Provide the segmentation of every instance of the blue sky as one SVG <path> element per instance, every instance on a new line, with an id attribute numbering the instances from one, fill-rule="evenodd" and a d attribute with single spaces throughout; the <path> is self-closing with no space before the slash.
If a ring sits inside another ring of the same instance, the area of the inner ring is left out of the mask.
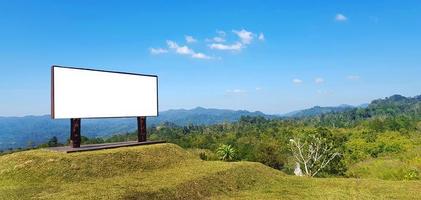
<path id="1" fill-rule="evenodd" d="M 198 106 L 220 108 L 258 110 L 268 113 L 282 113 L 318 105 L 323 106 L 345 104 L 356 105 L 395 94 L 413 96 L 421 94 L 421 1 L 325 1 L 317 3 L 313 1 L 200 1 L 56 1 L 0 1 L 0 116 L 14 116 L 48 114 L 50 110 L 50 66 L 54 64 L 143 73 L 158 74 L 160 83 L 160 111 L 176 108 L 192 108 Z"/>

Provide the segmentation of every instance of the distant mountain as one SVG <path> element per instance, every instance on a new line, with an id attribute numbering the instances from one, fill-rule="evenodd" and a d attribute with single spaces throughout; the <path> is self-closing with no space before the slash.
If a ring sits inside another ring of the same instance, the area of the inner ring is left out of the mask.
<path id="1" fill-rule="evenodd" d="M 164 122 L 170 122 L 174 123 L 178 125 L 186 125 L 190 124 L 203 125 L 213 124 L 225 122 L 233 122 L 239 120 L 241 116 L 262 116 L 268 118 L 274 118 L 277 116 L 271 115 L 267 115 L 259 111 L 252 112 L 244 110 L 239 110 L 217 109 L 197 107 L 189 110 L 183 109 L 169 110 L 160 113 L 159 117 L 155 118 L 151 118 L 150 121 L 153 124 L 158 124 Z"/>
<path id="2" fill-rule="evenodd" d="M 367 108 L 369 105 L 369 103 L 363 103 L 365 104 L 361 104 L 355 107 L 359 108 Z"/>
<path id="3" fill-rule="evenodd" d="M 388 124 L 392 127 L 398 129 L 402 124 L 411 123 L 410 120 L 421 120 L 421 96 L 409 97 L 405 97 L 401 95 L 395 95 L 381 99 L 374 100 L 367 106 L 363 106 L 355 108 L 341 112 L 333 112 L 320 115 L 312 118 L 308 118 L 307 120 L 312 121 L 316 121 L 322 126 L 347 127 L 352 127 L 365 120 L 374 119 L 386 120 L 384 119 L 393 120 Z M 377 128 L 381 128 L 385 125 L 381 125 Z M 396 118 L 398 121 L 393 122 Z"/>
<path id="4" fill-rule="evenodd" d="M 352 109 L 356 107 L 350 105 L 344 104 L 334 107 L 327 107 L 315 106 L 311 108 L 295 111 L 282 115 L 283 117 L 298 118 L 307 117 L 311 117 L 320 115 L 328 113 L 341 112 L 343 112 Z"/>
<path id="5" fill-rule="evenodd" d="M 7 117 L 0 117 L 0 150 L 9 148 L 26 147 L 29 145 L 35 145 L 46 142 L 50 137 L 57 136 L 60 142 L 65 142 L 69 136 L 70 120 L 52 120 L 48 114 L 43 116 Z M 268 118 L 274 118 L 277 116 L 267 115 L 259 111 L 251 112 L 244 110 L 212 109 L 198 107 L 190 110 L 183 109 L 171 110 L 160 112 L 158 117 L 151 117 L 147 119 L 148 126 L 156 125 L 161 123 L 168 122 L 178 125 L 186 125 L 190 124 L 201 125 L 206 125 L 227 122 L 233 122 L 239 120 L 241 116 L 262 116 Z M 88 119 L 82 120 L 82 135 L 90 137 L 99 137 L 108 136 L 113 134 L 134 131 L 137 125 L 135 119 L 131 118 L 119 118 L 115 119 Z"/>
<path id="6" fill-rule="evenodd" d="M 9 148 L 26 147 L 30 145 L 35 145 L 46 142 L 50 138 L 54 136 L 58 137 L 60 142 L 65 142 L 69 136 L 70 126 L 70 120 L 52 120 L 49 115 L 44 115 L 42 116 L 9 117 L 0 117 L 0 150 Z M 120 133 L 134 129 L 135 125 L 135 119 L 114 119 L 94 120 L 91 119 L 87 120 L 82 120 L 82 129 L 83 135 L 93 137 L 99 137 L 108 135 L 114 133 Z"/>

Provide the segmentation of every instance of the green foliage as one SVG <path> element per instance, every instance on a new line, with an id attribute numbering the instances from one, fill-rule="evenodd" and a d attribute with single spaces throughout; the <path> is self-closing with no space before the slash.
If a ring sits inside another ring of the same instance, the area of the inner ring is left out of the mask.
<path id="1" fill-rule="evenodd" d="M 335 147 L 338 147 L 338 144 L 335 144 L 335 139 L 333 135 L 329 129 L 319 127 L 319 128 L 312 130 L 303 131 L 299 136 L 294 137 L 294 139 L 290 139 L 290 145 L 291 151 L 294 157 L 294 161 L 300 164 L 300 166 L 304 174 L 308 176 L 314 176 L 316 175 L 327 167 L 332 165 L 331 161 L 340 155 L 339 150 Z"/>
<path id="2" fill-rule="evenodd" d="M 252 160 L 259 162 L 276 169 L 283 169 L 284 166 L 288 156 L 287 155 L 287 146 L 279 141 L 280 140 L 276 140 L 269 136 L 265 135 L 263 135 L 260 141 L 254 148 L 250 149 L 256 152 L 252 152 L 255 156 Z"/>
<path id="3" fill-rule="evenodd" d="M 234 148 L 230 145 L 221 144 L 217 149 L 216 152 L 220 160 L 227 161 L 233 161 L 235 158 L 235 152 L 236 152 Z"/>
<path id="4" fill-rule="evenodd" d="M 49 143 L 47 143 L 49 147 L 57 147 L 59 145 L 58 140 L 56 136 L 54 136 L 47 142 Z"/>
<path id="5" fill-rule="evenodd" d="M 335 128 L 328 126 L 321 126 L 317 123 L 313 124 L 309 123 L 305 120 L 271 120 L 248 117 L 243 117 L 239 122 L 202 126 L 189 125 L 184 127 L 168 123 L 157 126 L 148 130 L 149 138 L 155 140 L 162 139 L 179 145 L 184 148 L 205 149 L 215 153 L 221 144 L 226 144 L 235 149 L 235 160 L 243 160 L 259 162 L 271 167 L 285 172 L 292 173 L 295 163 L 289 147 L 289 139 L 316 135 L 322 139 L 325 144 L 332 145 L 340 155 L 335 157 L 318 175 L 323 177 L 338 176 L 344 176 L 349 168 L 357 163 L 387 155 L 392 156 L 400 156 L 421 146 L 421 129 L 417 129 L 419 122 L 406 124 L 411 127 L 402 127 L 397 130 L 390 130 L 393 126 L 384 124 L 393 123 L 397 120 L 380 119 L 376 120 L 367 120 L 355 127 Z M 132 140 L 136 140 L 138 134 L 134 132 L 105 138 L 105 142 L 114 142 Z M 210 160 L 217 158 L 217 154 L 213 159 L 208 152 L 201 155 L 198 151 L 197 156 Z M 386 128 L 373 128 L 375 123 L 379 123 Z M 416 163 L 409 163 L 410 166 L 421 169 Z M 414 129 L 410 124 L 416 124 Z"/>
<path id="6" fill-rule="evenodd" d="M 376 134 L 372 137 L 367 137 L 365 132 L 364 135 L 359 134 L 355 134 L 345 145 L 345 157 L 348 164 L 351 164 L 362 161 L 369 158 L 375 158 L 382 155 L 394 153 L 400 153 L 405 152 L 413 147 L 411 140 L 404 135 L 398 132 L 390 131 L 385 132 Z M 371 139 L 374 138 L 374 141 Z"/>
<path id="7" fill-rule="evenodd" d="M 412 144 L 412 143 L 409 139 L 398 132 L 397 132 L 388 131 L 381 134 L 379 134 L 377 138 L 375 143 L 376 143 L 378 151 L 381 153 L 397 153 L 404 152 L 411 148 Z"/>
<path id="8" fill-rule="evenodd" d="M 208 158 L 205 152 L 200 152 L 199 155 L 200 159 L 203 160 L 208 160 Z"/>
<path id="9" fill-rule="evenodd" d="M 372 159 L 361 162 L 354 165 L 347 171 L 347 176 L 351 177 L 360 178 L 374 178 L 388 180 L 419 180 L 419 169 L 416 168 L 404 162 L 397 159 L 389 158 L 379 158 L 377 159 Z"/>

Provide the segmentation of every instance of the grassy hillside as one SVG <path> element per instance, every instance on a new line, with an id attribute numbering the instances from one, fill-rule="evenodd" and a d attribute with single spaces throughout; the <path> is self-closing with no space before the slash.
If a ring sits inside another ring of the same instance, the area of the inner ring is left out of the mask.
<path id="1" fill-rule="evenodd" d="M 248 162 L 236 162 L 202 161 L 194 154 L 186 151 L 174 144 L 159 144 L 158 145 L 131 147 L 90 152 L 67 154 L 40 149 L 21 152 L 0 156 L 0 199 L 146 199 L 199 199 L 203 198 L 218 199 L 242 198 L 249 199 L 374 199 L 394 198 L 399 199 L 414 199 L 421 188 L 421 181 L 386 181 L 371 179 L 314 179 L 288 176 L 278 171 L 258 163 Z"/>

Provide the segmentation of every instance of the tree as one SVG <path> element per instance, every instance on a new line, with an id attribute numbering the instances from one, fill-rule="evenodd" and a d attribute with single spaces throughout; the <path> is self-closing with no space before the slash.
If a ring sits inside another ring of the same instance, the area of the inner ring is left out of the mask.
<path id="1" fill-rule="evenodd" d="M 341 155 L 335 151 L 335 147 L 332 141 L 327 137 L 322 137 L 325 133 L 322 131 L 318 130 L 308 134 L 304 134 L 303 138 L 298 138 L 290 139 L 290 148 L 296 162 L 300 164 L 304 168 L 303 173 L 308 176 L 315 176 L 329 164 L 335 157 Z"/>
<path id="2" fill-rule="evenodd" d="M 220 160 L 226 161 L 230 161 L 234 160 L 235 156 L 235 150 L 231 145 L 227 145 L 223 144 L 219 146 L 216 152 Z"/>
<path id="3" fill-rule="evenodd" d="M 56 136 L 53 136 L 48 142 L 48 147 L 57 147 L 58 145 L 58 140 Z"/>

